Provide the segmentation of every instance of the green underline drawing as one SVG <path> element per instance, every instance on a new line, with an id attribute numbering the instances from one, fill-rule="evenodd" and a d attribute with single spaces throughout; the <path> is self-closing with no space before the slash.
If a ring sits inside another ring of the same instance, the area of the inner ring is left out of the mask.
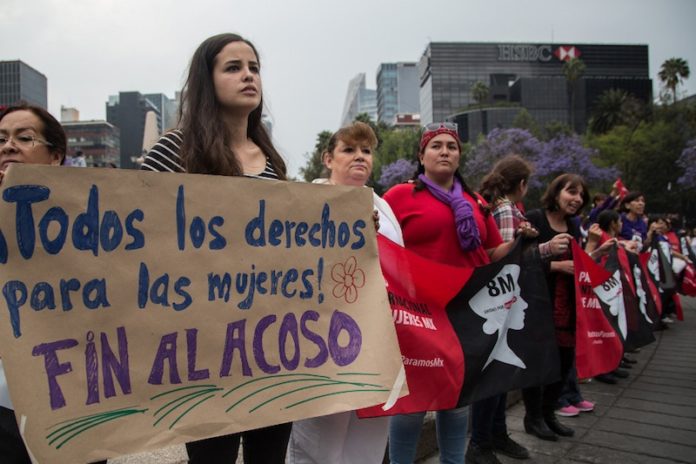
<path id="1" fill-rule="evenodd" d="M 311 377 L 326 380 L 330 380 L 329 376 L 313 374 L 279 374 L 277 375 L 273 375 L 251 380 L 250 380 L 231 389 L 221 396 L 224 398 L 226 397 L 235 391 L 253 383 L 269 379 L 278 378 L 303 376 L 304 377 Z"/>
<path id="2" fill-rule="evenodd" d="M 271 402 L 286 396 L 302 391 L 306 390 L 320 387 L 324 386 L 341 385 L 349 385 L 366 386 L 381 387 L 381 385 L 369 384 L 360 384 L 352 382 L 346 382 L 332 381 L 327 383 L 303 387 L 286 392 L 269 399 L 261 403 L 249 410 L 250 413 L 255 411 L 261 407 Z"/>
<path id="3" fill-rule="evenodd" d="M 62 422 L 55 424 L 52 428 L 64 424 L 53 432 L 46 436 L 49 446 L 56 442 L 61 441 L 56 445 L 56 449 L 60 449 L 64 444 L 81 434 L 101 424 L 132 415 L 141 413 L 145 413 L 148 409 L 121 408 L 116 410 L 96 414 Z"/>
<path id="4" fill-rule="evenodd" d="M 264 391 L 286 384 L 301 382 L 318 382 L 325 381 L 327 382 L 318 385 L 310 386 L 294 390 L 294 392 L 301 391 L 310 388 L 316 388 L 320 386 L 349 385 L 364 387 L 382 387 L 382 385 L 376 384 L 369 384 L 361 382 L 349 382 L 327 378 L 326 379 L 308 378 L 304 378 L 285 381 L 266 386 L 252 392 L 241 398 L 231 405 L 225 412 L 229 412 L 234 408 L 246 400 Z M 285 396 L 285 394 L 281 394 L 262 403 L 251 409 L 249 412 L 253 412 L 260 407 L 278 398 Z"/>
<path id="5" fill-rule="evenodd" d="M 162 416 L 153 423 L 153 427 L 156 426 L 170 414 L 187 403 L 201 396 L 218 391 L 224 390 L 219 387 L 214 387 L 212 388 L 204 388 L 199 391 L 193 392 L 175 399 L 167 403 L 158 409 L 153 415 L 155 417 L 166 408 L 173 405 L 169 410 L 165 412 Z M 179 420 L 183 416 L 179 416 L 175 422 Z M 190 409 L 186 411 L 186 413 L 191 410 Z M 215 394 L 211 395 L 215 397 Z M 196 403 L 197 406 L 200 403 Z"/>
<path id="6" fill-rule="evenodd" d="M 319 399 L 325 397 L 343 394 L 347 393 L 368 392 L 386 392 L 391 391 L 388 389 L 360 389 L 356 390 L 349 390 L 337 392 L 334 392 L 305 399 L 289 405 L 284 408 L 289 409 L 298 405 Z"/>
<path id="7" fill-rule="evenodd" d="M 261 387 L 242 397 L 224 411 L 227 413 L 243 402 L 265 391 L 293 383 L 303 382 L 316 384 L 308 385 L 278 394 L 252 407 L 248 412 L 252 413 L 272 402 L 293 394 L 312 389 L 336 386 L 374 387 L 347 390 L 322 394 L 301 400 L 283 407 L 287 409 L 325 397 L 349 393 L 368 392 L 385 392 L 390 391 L 381 385 L 333 378 L 326 375 L 304 373 L 272 375 L 249 380 L 232 388 L 220 396 L 224 398 L 245 387 L 262 381 L 293 378 Z M 184 409 L 167 427 L 171 430 L 178 422 L 203 403 L 217 396 L 225 388 L 212 384 L 201 384 L 175 388 L 150 397 L 150 402 L 171 395 L 180 393 L 151 413 L 156 420 L 153 424 L 154 428 L 168 417 Z M 109 411 L 62 421 L 51 426 L 46 430 L 51 432 L 45 437 L 49 445 L 59 449 L 76 437 L 102 424 L 133 415 L 146 413 L 152 409 L 130 406 Z M 379 373 L 354 372 L 343 372 L 335 375 L 340 376 L 379 376 Z"/>
<path id="8" fill-rule="evenodd" d="M 210 388 L 216 388 L 217 386 L 213 384 L 204 384 L 202 385 L 196 385 L 181 387 L 164 392 L 156 395 L 150 398 L 150 400 L 153 400 L 166 395 L 179 391 L 191 389 Z"/>
<path id="9" fill-rule="evenodd" d="M 378 373 L 370 373 L 350 372 L 345 372 L 343 373 L 337 373 L 338 376 L 347 376 L 351 375 L 360 376 L 379 376 L 382 374 Z"/>
<path id="10" fill-rule="evenodd" d="M 325 379 L 307 378 L 302 379 L 298 379 L 281 382 L 266 386 L 252 392 L 243 397 L 234 403 L 228 408 L 224 411 L 227 413 L 235 407 L 247 399 L 260 393 L 267 390 L 286 384 L 301 382 L 318 382 L 328 380 L 332 380 L 329 378 Z"/>
<path id="11" fill-rule="evenodd" d="M 176 423 L 192 410 L 204 402 L 213 397 L 217 395 L 213 394 L 212 394 L 200 400 L 190 407 L 179 416 L 175 419 L 169 427 L 170 431 Z"/>

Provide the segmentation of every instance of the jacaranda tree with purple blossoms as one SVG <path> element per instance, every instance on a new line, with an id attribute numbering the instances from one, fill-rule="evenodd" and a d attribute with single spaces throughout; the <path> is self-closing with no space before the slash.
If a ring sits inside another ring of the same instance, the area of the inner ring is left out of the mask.
<path id="1" fill-rule="evenodd" d="M 543 149 L 544 144 L 531 134 L 528 130 L 515 128 L 509 129 L 501 129 L 497 128 L 490 131 L 486 138 L 477 144 L 472 150 L 464 166 L 463 174 L 473 187 L 479 185 L 480 181 L 491 169 L 496 162 L 505 156 L 512 153 L 518 154 L 529 161 L 534 160 Z"/>
<path id="2" fill-rule="evenodd" d="M 534 204 L 550 181 L 557 176 L 564 173 L 574 173 L 583 176 L 591 189 L 600 190 L 608 187 L 619 174 L 618 169 L 597 167 L 592 160 L 598 156 L 597 150 L 583 146 L 578 136 L 559 135 L 547 142 L 540 141 L 527 130 L 515 129 L 495 129 L 471 151 L 471 155 L 465 164 L 463 173 L 472 186 L 478 186 L 481 180 L 492 168 L 497 161 L 509 154 L 518 154 L 534 165 L 534 172 L 530 181 L 531 192 L 528 198 L 530 204 Z"/>
<path id="3" fill-rule="evenodd" d="M 415 173 L 417 168 L 416 162 L 405 159 L 402 158 L 383 167 L 382 170 L 381 175 L 377 183 L 382 186 L 385 191 L 393 186 L 411 179 Z"/>
<path id="4" fill-rule="evenodd" d="M 684 169 L 684 174 L 680 176 L 677 182 L 683 188 L 688 190 L 696 188 L 696 139 L 692 139 L 687 143 L 687 147 L 683 150 L 677 162 L 677 165 Z"/>
<path id="5" fill-rule="evenodd" d="M 598 167 L 591 160 L 599 155 L 597 150 L 583 146 L 578 136 L 574 135 L 569 136 L 561 135 L 543 144 L 543 148 L 533 160 L 535 171 L 530 182 L 530 186 L 536 188 L 544 188 L 548 182 L 559 175 L 566 173 L 581 174 L 590 188 L 602 188 L 616 180 L 620 172 L 614 167 Z"/>

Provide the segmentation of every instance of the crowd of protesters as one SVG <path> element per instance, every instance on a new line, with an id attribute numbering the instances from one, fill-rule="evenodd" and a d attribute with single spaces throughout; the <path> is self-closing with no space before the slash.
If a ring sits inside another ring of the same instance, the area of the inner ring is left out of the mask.
<path id="1" fill-rule="evenodd" d="M 574 269 L 570 242 L 583 243 L 589 255 L 599 260 L 614 245 L 635 253 L 657 246 L 667 254 L 677 276 L 677 285 L 660 293 L 663 310 L 661 328 L 669 327 L 679 309 L 678 279 L 696 249 L 696 230 L 683 234 L 675 218 L 646 216 L 646 198 L 639 192 L 627 192 L 618 181 L 609 194 L 595 197 L 592 211 L 583 220 L 582 211 L 590 204 L 590 191 L 582 177 L 565 172 L 550 182 L 541 200 L 541 208 L 526 213 L 522 205 L 534 167 L 514 152 L 497 163 L 483 181 L 478 192 L 466 183 L 460 170 L 461 144 L 455 124 L 437 123 L 425 126 L 416 158 L 419 168 L 413 180 L 393 187 L 381 198 L 374 194 L 374 223 L 379 233 L 422 256 L 451 266 L 478 267 L 500 259 L 510 251 L 517 237 L 537 240 L 541 257 L 546 264 L 546 282 L 552 304 L 560 377 L 556 382 L 523 389 L 525 431 L 543 440 L 555 441 L 575 434 L 572 428 L 557 419 L 592 411 L 595 405 L 581 396 L 579 385 L 589 379 L 578 379 L 574 366 L 575 322 Z M 235 34 L 221 34 L 205 40 L 194 54 L 182 96 L 179 127 L 163 136 L 145 158 L 142 170 L 252 177 L 260 179 L 286 180 L 286 166 L 260 121 L 263 104 L 259 56 L 252 43 Z M 398 464 L 414 462 L 425 410 L 386 418 L 358 419 L 353 411 L 188 443 L 190 463 L 235 463 L 241 441 L 246 463 L 381 463 L 388 443 L 389 461 Z M 508 435 L 505 416 L 506 394 L 501 394 L 461 408 L 436 412 L 437 436 L 442 463 L 496 464 L 498 452 L 517 459 L 529 459 L 531 453 Z M 44 110 L 28 104 L 9 107 L 0 115 L 0 183 L 10 163 L 61 165 L 65 160 L 66 140 L 60 124 Z M 319 184 L 364 187 L 372 173 L 372 156 L 378 140 L 369 125 L 358 122 L 334 134 L 322 159 L 330 175 Z M 16 424 L 0 361 L 0 460 L 5 463 L 30 463 Z M 596 378 L 610 384 L 625 376 L 635 360 L 625 356 L 621 368 Z"/>

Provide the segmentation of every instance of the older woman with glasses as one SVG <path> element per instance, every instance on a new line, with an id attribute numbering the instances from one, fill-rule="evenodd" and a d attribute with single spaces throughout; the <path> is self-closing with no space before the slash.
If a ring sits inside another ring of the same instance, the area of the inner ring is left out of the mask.
<path id="1" fill-rule="evenodd" d="M 503 243 L 494 218 L 484 209 L 484 200 L 467 186 L 459 172 L 461 148 L 456 125 L 449 123 L 435 123 L 427 126 L 421 138 L 418 158 L 419 166 L 414 182 L 398 185 L 389 190 L 384 196 L 394 212 L 401 226 L 405 247 L 427 258 L 449 265 L 467 267 L 481 266 L 505 256 L 515 242 Z M 465 458 L 468 407 L 436 412 L 436 424 L 441 463 L 454 464 L 463 463 Z M 420 413 L 393 416 L 390 423 L 389 447 L 390 461 L 395 464 L 413 463 L 425 412 Z"/>
<path id="2" fill-rule="evenodd" d="M 387 442 L 388 428 L 388 418 L 384 417 L 365 419 L 359 419 L 354 411 L 339 413 L 297 421 L 293 425 L 288 454 L 288 463 L 295 464 L 330 463 L 335 464 L 378 464 L 382 462 Z M 330 172 L 328 179 L 316 179 L 313 183 L 362 187 L 370 180 L 373 163 L 373 153 L 377 145 L 377 137 L 369 125 L 361 122 L 357 122 L 341 129 L 330 138 L 327 149 L 323 154 L 323 163 Z M 379 214 L 378 233 L 403 246 L 402 234 L 397 220 L 388 204 L 373 192 L 373 201 L 374 211 Z"/>
<path id="3" fill-rule="evenodd" d="M 66 155 L 66 136 L 60 123 L 44 109 L 33 105 L 21 104 L 9 107 L 0 113 L 0 184 L 2 181 L 6 170 L 12 163 L 54 165 L 62 165 Z M 31 462 L 25 447 L 18 428 L 8 390 L 1 358 L 0 361 L 0 461 L 5 464 L 27 464 Z"/>
<path id="4" fill-rule="evenodd" d="M 12 105 L 0 113 L 0 183 L 9 164 L 16 163 L 54 165 L 64 164 L 67 148 L 66 136 L 60 123 L 43 108 L 26 104 Z"/>

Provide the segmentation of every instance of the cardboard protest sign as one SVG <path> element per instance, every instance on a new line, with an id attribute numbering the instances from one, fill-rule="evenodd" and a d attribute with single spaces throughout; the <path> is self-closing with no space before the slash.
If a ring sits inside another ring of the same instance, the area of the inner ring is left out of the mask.
<path id="1" fill-rule="evenodd" d="M 3 180 L 0 202 L 0 348 L 16 413 L 31 453 L 40 462 L 84 462 L 381 403 L 388 399 L 402 364 L 377 255 L 370 190 L 228 177 L 13 165 Z"/>

